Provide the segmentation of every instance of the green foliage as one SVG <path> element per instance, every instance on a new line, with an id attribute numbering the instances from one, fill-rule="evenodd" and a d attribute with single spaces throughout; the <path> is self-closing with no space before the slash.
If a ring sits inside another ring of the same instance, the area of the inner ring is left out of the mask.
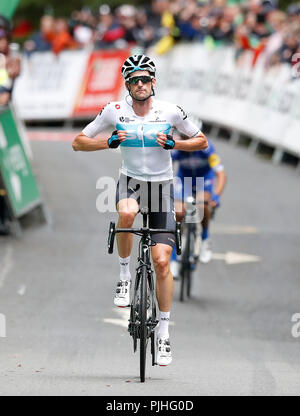
<path id="1" fill-rule="evenodd" d="M 131 4 L 140 5 L 149 3 L 149 1 L 128 0 L 124 1 L 120 0 L 103 0 L 105 1 L 97 0 L 68 0 L 64 1 L 60 0 L 21 0 L 15 15 L 15 20 L 18 20 L 22 18 L 27 18 L 33 23 L 35 27 L 38 27 L 41 16 L 45 13 L 50 13 L 57 17 L 69 17 L 72 11 L 85 7 L 89 7 L 96 12 L 101 4 L 109 4 L 113 8 L 123 4 Z"/>
<path id="2" fill-rule="evenodd" d="M 287 8 L 290 4 L 297 3 L 298 0 L 292 0 L 294 1 L 288 0 L 279 0 L 279 8 L 282 10 L 286 11 Z"/>
<path id="3" fill-rule="evenodd" d="M 51 13 L 57 17 L 69 17 L 72 11 L 85 7 L 89 7 L 96 12 L 101 4 L 108 4 L 113 8 L 123 4 L 128 4 L 141 5 L 150 4 L 150 0 L 147 1 L 139 0 L 71 0 L 21 0 L 15 14 L 15 20 L 18 20 L 22 18 L 27 18 L 33 23 L 35 27 L 38 27 L 41 16 L 45 13 Z M 281 10 L 286 10 L 289 4 L 297 2 L 297 0 L 279 0 L 279 6 Z"/>
<path id="4" fill-rule="evenodd" d="M 54 16 L 69 16 L 72 11 L 84 7 L 89 7 L 92 9 L 97 10 L 101 4 L 109 4 L 112 8 L 117 6 L 125 3 L 130 4 L 141 4 L 146 2 L 133 0 L 128 0 L 125 2 L 121 0 L 108 0 L 104 1 L 94 0 L 84 0 L 86 1 L 78 0 L 65 1 L 57 0 L 21 0 L 17 12 L 18 16 L 24 15 L 29 17 L 33 11 L 39 14 L 39 15 L 43 14 L 46 9 L 46 11 L 53 10 Z"/>

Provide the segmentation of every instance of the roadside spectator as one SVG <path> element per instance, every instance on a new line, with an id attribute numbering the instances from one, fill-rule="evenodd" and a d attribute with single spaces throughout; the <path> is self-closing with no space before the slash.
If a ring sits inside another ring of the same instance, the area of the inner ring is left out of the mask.
<path id="1" fill-rule="evenodd" d="M 20 58 L 17 53 L 18 44 L 10 44 L 11 36 L 11 26 L 9 21 L 4 17 L 0 15 L 0 107 L 7 106 L 11 100 L 14 83 L 15 80 L 20 73 Z M 5 197 L 6 193 L 3 187 L 2 183 L 0 183 L 0 235 L 8 235 L 10 231 L 8 224 L 9 215 Z"/>
<path id="2" fill-rule="evenodd" d="M 125 35 L 125 30 L 115 18 L 109 6 L 104 4 L 99 7 L 99 19 L 98 24 L 96 30 L 95 38 L 96 42 L 96 48 L 106 48 L 115 47 L 118 45 L 118 41 L 123 39 Z"/>
<path id="3" fill-rule="evenodd" d="M 289 6 L 286 14 L 278 10 L 278 0 L 151 0 L 147 5 L 137 8 L 132 5 L 123 3 L 114 10 L 107 4 L 101 4 L 95 15 L 87 6 L 73 12 L 69 21 L 69 28 L 65 19 L 54 19 L 49 16 L 42 19 L 40 32 L 33 37 L 29 43 L 24 44 L 27 51 L 53 50 L 56 54 L 65 49 L 72 49 L 76 47 L 84 47 L 91 44 L 98 48 L 125 48 L 136 45 L 142 48 L 147 48 L 153 46 L 155 51 L 160 54 L 166 53 L 180 40 L 198 42 L 202 42 L 210 49 L 230 44 L 236 47 L 237 64 L 251 60 L 253 67 L 260 60 L 267 68 L 277 62 L 288 62 L 290 56 L 289 49 L 293 53 L 298 47 L 297 43 L 292 34 L 292 26 L 300 21 L 300 1 Z"/>
<path id="4" fill-rule="evenodd" d="M 74 11 L 71 16 L 71 18 L 69 22 L 69 26 L 71 34 L 75 40 L 82 47 L 92 44 L 94 41 L 94 32 L 96 25 L 96 20 L 92 14 L 91 10 L 86 7 L 78 11 Z"/>
<path id="5" fill-rule="evenodd" d="M 288 33 L 286 35 L 282 45 L 277 52 L 281 63 L 287 63 L 291 64 L 293 56 L 297 53 L 300 45 L 300 21 L 299 23 L 295 21 L 291 28 L 291 31 Z"/>
<path id="6" fill-rule="evenodd" d="M 162 38 L 164 36 L 168 35 L 169 31 L 166 27 L 166 21 L 162 22 L 165 14 L 165 21 L 169 10 L 170 4 L 169 0 L 151 0 L 151 6 L 146 6 L 146 12 L 148 17 L 148 21 L 149 25 L 153 28 L 155 35 L 155 42 Z"/>
<path id="7" fill-rule="evenodd" d="M 279 56 L 277 60 L 274 55 L 277 50 L 279 50 L 282 45 L 284 40 L 284 36 L 287 30 L 287 17 L 285 13 L 280 11 L 276 10 L 271 15 L 269 19 L 270 24 L 272 28 L 272 34 L 269 39 L 266 46 L 264 53 L 264 63 L 265 69 L 280 62 Z"/>
<path id="8" fill-rule="evenodd" d="M 234 29 L 233 31 L 233 26 L 229 19 L 224 17 L 224 8 L 215 8 L 210 11 L 209 15 L 210 22 L 208 26 L 208 31 L 213 40 L 219 44 L 225 44 L 232 41 L 233 35 Z"/>
<path id="9" fill-rule="evenodd" d="M 136 34 L 135 30 L 137 25 L 136 15 L 137 13 L 135 6 L 125 4 L 120 6 L 116 9 L 116 17 L 121 26 L 123 27 L 125 31 L 123 39 L 127 42 L 127 46 L 132 46 L 137 43 Z"/>
<path id="10" fill-rule="evenodd" d="M 295 3 L 288 6 L 287 13 L 289 17 L 289 21 L 290 23 L 299 21 L 300 17 L 300 2 L 297 3 Z"/>
<path id="11" fill-rule="evenodd" d="M 10 48 L 11 32 L 8 22 L 4 17 L 0 16 L 0 106 L 4 106 L 8 104 L 11 99 L 12 92 L 15 79 L 19 76 L 20 72 L 21 65 L 21 61 L 19 56 L 13 54 L 13 46 L 19 46 L 15 44 Z"/>
<path id="12" fill-rule="evenodd" d="M 40 30 L 35 33 L 31 39 L 25 42 L 24 47 L 26 53 L 29 54 L 33 52 L 43 52 L 51 50 L 51 44 L 49 40 L 53 33 L 54 29 L 54 18 L 48 15 L 44 15 L 41 19 L 40 24 Z"/>
<path id="13" fill-rule="evenodd" d="M 144 48 L 148 48 L 154 41 L 155 37 L 155 33 L 153 27 L 149 24 L 146 12 L 143 8 L 137 10 L 136 17 L 136 26 L 134 30 L 134 35 L 136 40 L 138 44 Z"/>
<path id="14" fill-rule="evenodd" d="M 76 49 L 80 46 L 78 44 L 71 35 L 69 31 L 68 25 L 66 19 L 62 18 L 58 18 L 54 20 L 54 26 L 53 31 L 47 34 L 47 37 L 51 44 L 51 49 L 57 56 L 62 50 L 72 49 Z"/>

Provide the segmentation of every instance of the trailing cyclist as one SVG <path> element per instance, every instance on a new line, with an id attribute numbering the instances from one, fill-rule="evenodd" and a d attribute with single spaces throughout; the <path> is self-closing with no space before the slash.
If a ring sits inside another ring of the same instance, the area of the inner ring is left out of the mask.
<path id="1" fill-rule="evenodd" d="M 226 182 L 226 174 L 223 165 L 219 156 L 216 152 L 212 142 L 208 140 L 208 148 L 204 150 L 190 152 L 182 151 L 172 151 L 172 157 L 173 161 L 178 163 L 177 177 L 175 181 L 175 206 L 177 221 L 183 221 L 185 214 L 185 199 L 193 194 L 193 190 L 195 190 L 196 185 L 197 178 L 203 178 L 203 187 L 198 189 L 196 197 L 197 203 L 203 204 L 203 209 L 199 211 L 203 213 L 201 236 L 201 245 L 199 258 L 202 263 L 208 263 L 212 258 L 212 249 L 209 231 L 209 225 L 211 217 L 211 209 L 216 208 L 220 206 L 220 198 L 223 192 Z M 171 270 L 174 276 L 178 277 L 179 268 L 177 260 L 176 251 L 173 249 L 171 259 Z M 185 140 L 186 136 L 180 134 L 181 138 Z M 192 178 L 191 181 L 185 180 L 187 178 Z"/>
<path id="2" fill-rule="evenodd" d="M 166 229 L 175 229 L 175 220 L 172 161 L 169 150 L 175 149 L 188 151 L 203 150 L 207 147 L 207 140 L 197 125 L 189 120 L 184 111 L 174 104 L 154 99 L 155 76 L 156 68 L 152 59 L 144 55 L 135 55 L 127 58 L 122 67 L 122 74 L 128 94 L 124 100 L 108 103 L 99 114 L 73 141 L 73 150 L 94 151 L 120 147 L 122 159 L 121 174 L 117 188 L 116 205 L 119 216 L 117 228 L 131 228 L 139 209 L 150 201 L 159 202 L 159 209 L 152 210 L 150 205 L 149 223 L 151 228 Z M 170 256 L 175 243 L 173 234 L 157 234 L 152 238 L 157 244 L 152 247 L 152 256 L 156 277 L 156 294 L 159 308 L 158 345 L 157 364 L 162 365 L 171 364 L 172 358 L 169 337 L 169 323 L 174 284 L 170 268 Z M 117 234 L 117 242 L 120 265 L 120 280 L 117 285 L 114 303 L 120 307 L 130 306 L 130 297 L 131 277 L 129 265 L 133 241 L 133 236 L 127 233 Z M 174 127 L 185 134 L 189 140 L 176 140 L 171 136 Z M 94 139 L 101 132 L 105 131 L 111 126 L 114 131 L 109 139 Z"/>

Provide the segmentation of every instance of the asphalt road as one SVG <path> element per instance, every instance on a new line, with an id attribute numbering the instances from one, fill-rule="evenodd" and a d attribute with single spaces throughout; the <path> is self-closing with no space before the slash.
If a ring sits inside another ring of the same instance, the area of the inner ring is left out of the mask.
<path id="1" fill-rule="evenodd" d="M 0 237 L 0 313 L 6 317 L 6 337 L 0 337 L 0 395 L 193 395 L 300 395 L 300 339 L 292 335 L 292 316 L 300 311 L 300 224 L 299 220 L 300 178 L 295 170 L 283 166 L 275 167 L 268 161 L 250 154 L 244 149 L 217 139 L 215 144 L 224 162 L 228 176 L 228 185 L 212 228 L 212 235 L 215 258 L 209 265 L 199 265 L 195 275 L 192 300 L 183 304 L 179 302 L 177 281 L 171 318 L 172 324 L 170 331 L 174 359 L 172 365 L 164 368 L 148 366 L 146 384 L 139 383 L 139 356 L 133 354 L 131 340 L 126 329 L 126 311 L 113 307 L 113 294 L 119 271 L 117 252 L 112 257 L 105 252 L 109 220 L 116 219 L 116 214 L 97 212 L 96 201 L 101 191 L 95 187 L 99 177 L 110 176 L 117 179 L 120 157 L 119 152 L 73 153 L 70 142 L 33 142 L 34 169 L 53 222 L 47 225 L 28 223 L 20 239 Z M 241 253 L 258 257 L 252 262 L 228 263 L 241 260 Z M 132 273 L 135 266 L 136 249 L 132 256 Z"/>

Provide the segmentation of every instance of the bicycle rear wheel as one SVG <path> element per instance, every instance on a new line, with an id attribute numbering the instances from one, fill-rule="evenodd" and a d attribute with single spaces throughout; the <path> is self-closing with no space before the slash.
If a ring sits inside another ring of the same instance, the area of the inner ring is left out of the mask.
<path id="1" fill-rule="evenodd" d="M 140 293 L 140 306 L 139 310 L 140 330 L 140 381 L 143 382 L 145 381 L 146 361 L 147 337 L 148 333 L 147 326 L 147 269 L 145 265 L 141 270 Z"/>
<path id="2" fill-rule="evenodd" d="M 195 232 L 194 230 L 190 230 L 189 237 L 189 252 L 188 265 L 186 271 L 187 292 L 187 296 L 189 299 L 191 295 L 192 279 L 192 267 L 195 267 L 194 260 L 195 239 Z M 191 264 L 191 260 L 192 258 L 192 262 Z"/>
<path id="3" fill-rule="evenodd" d="M 180 301 L 182 302 L 184 301 L 185 285 L 185 270 L 183 264 L 181 268 L 180 281 Z"/>
<path id="4" fill-rule="evenodd" d="M 190 265 L 189 261 L 190 245 L 190 234 L 189 223 L 186 229 L 186 236 L 185 243 L 182 256 L 181 270 L 180 277 L 180 301 L 183 302 L 185 298 L 186 288 L 188 284 L 189 277 L 189 271 Z"/>

